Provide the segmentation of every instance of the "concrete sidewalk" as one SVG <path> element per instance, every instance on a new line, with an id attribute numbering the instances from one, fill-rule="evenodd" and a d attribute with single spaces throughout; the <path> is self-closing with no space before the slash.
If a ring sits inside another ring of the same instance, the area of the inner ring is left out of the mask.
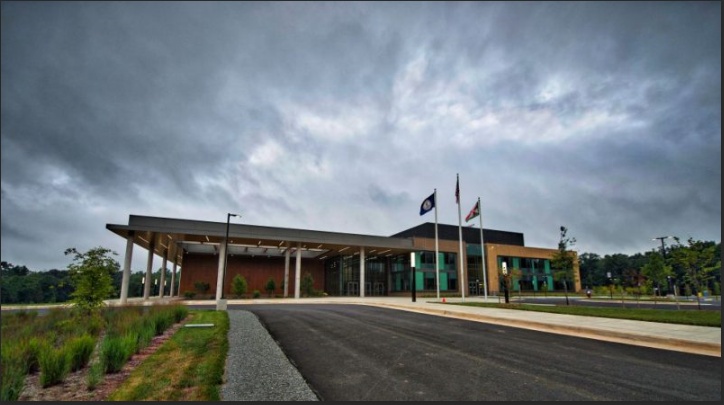
<path id="1" fill-rule="evenodd" d="M 324 297 L 326 298 L 284 299 L 264 299 L 228 300 L 228 306 L 252 304 L 348 304 L 367 305 L 455 318 L 521 328 L 538 331 L 662 349 L 721 357 L 721 328 L 672 324 L 605 318 L 546 313 L 506 309 L 458 306 L 439 303 L 433 298 L 419 298 L 415 304 L 407 297 L 368 297 L 364 298 L 346 297 Z M 213 301 L 183 301 L 188 305 L 215 305 Z M 465 302 L 484 302 L 483 298 L 467 298 Z M 460 298 L 448 298 L 447 303 L 460 302 Z M 497 303 L 497 299 L 488 299 L 489 303 Z"/>

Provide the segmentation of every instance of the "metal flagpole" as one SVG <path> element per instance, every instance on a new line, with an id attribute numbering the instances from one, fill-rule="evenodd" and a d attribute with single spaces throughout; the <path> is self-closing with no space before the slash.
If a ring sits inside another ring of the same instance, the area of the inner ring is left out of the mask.
<path id="1" fill-rule="evenodd" d="M 436 276 L 437 296 L 437 300 L 440 301 L 440 282 L 439 261 L 439 255 L 438 232 L 438 225 L 437 202 L 437 192 L 435 188 L 434 192 L 435 224 L 435 256 Z"/>
<path id="2" fill-rule="evenodd" d="M 459 253 L 460 257 L 459 261 L 460 265 L 460 272 L 461 276 L 460 285 L 461 296 L 463 303 L 465 300 L 465 296 L 464 285 L 467 281 L 466 280 L 463 259 L 463 251 L 462 230 L 460 198 L 459 183 L 459 174 L 457 174 L 457 183 L 456 187 L 458 208 L 459 228 Z"/>
<path id="3" fill-rule="evenodd" d="M 481 251 L 481 255 L 483 274 L 484 288 L 484 292 L 485 302 L 487 302 L 488 298 L 487 275 L 485 255 L 484 245 L 483 230 L 482 212 L 481 207 L 480 197 L 478 197 L 478 215 L 480 219 L 480 229 Z"/>

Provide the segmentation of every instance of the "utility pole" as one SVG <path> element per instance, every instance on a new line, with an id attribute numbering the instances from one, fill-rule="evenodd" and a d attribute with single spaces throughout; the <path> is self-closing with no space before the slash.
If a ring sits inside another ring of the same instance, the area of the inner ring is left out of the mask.
<path id="1" fill-rule="evenodd" d="M 652 238 L 652 241 L 657 241 L 657 240 L 661 242 L 661 253 L 664 260 L 664 265 L 666 265 L 666 261 L 667 257 L 665 247 L 665 240 L 674 238 L 671 236 L 664 236 L 662 237 L 658 237 Z M 677 310 L 680 310 L 677 291 L 677 285 L 673 280 L 671 276 L 668 276 L 669 286 L 673 291 L 677 307 Z"/>

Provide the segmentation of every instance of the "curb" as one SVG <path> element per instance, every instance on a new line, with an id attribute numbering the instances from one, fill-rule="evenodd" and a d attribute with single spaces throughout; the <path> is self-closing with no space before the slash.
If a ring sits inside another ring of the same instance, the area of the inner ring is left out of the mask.
<path id="1" fill-rule="evenodd" d="M 616 331 L 612 331 L 586 327 L 559 325 L 531 321 L 510 319 L 478 314 L 471 314 L 432 308 L 414 308 L 400 305 L 376 303 L 365 303 L 364 305 L 395 309 L 406 311 L 474 321 L 518 328 L 578 337 L 652 348 L 717 357 L 721 357 L 721 343 L 714 343 L 700 342 L 674 338 L 661 337 Z"/>

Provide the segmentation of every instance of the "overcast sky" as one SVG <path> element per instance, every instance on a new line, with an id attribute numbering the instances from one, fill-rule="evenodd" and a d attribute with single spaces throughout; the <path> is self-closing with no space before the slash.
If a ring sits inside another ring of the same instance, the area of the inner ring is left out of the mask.
<path id="1" fill-rule="evenodd" d="M 559 225 L 568 226 L 580 251 L 636 253 L 656 246 L 651 237 L 666 235 L 721 241 L 721 3 L 566 4 L 421 4 L 53 3 L 35 4 L 2 2 L 2 241 L 2 260 L 39 269 L 67 266 L 64 248 L 106 246 L 123 253 L 125 242 L 104 228 L 106 223 L 126 223 L 130 214 L 224 221 L 226 212 L 239 212 L 248 224 L 389 235 L 434 218 L 418 216 L 421 201 L 438 188 L 440 222 L 456 224 L 455 175 L 460 172 L 463 217 L 481 196 L 485 228 L 524 232 L 528 246 L 556 247 Z M 144 268 L 144 251 L 136 248 L 134 271 Z"/>

